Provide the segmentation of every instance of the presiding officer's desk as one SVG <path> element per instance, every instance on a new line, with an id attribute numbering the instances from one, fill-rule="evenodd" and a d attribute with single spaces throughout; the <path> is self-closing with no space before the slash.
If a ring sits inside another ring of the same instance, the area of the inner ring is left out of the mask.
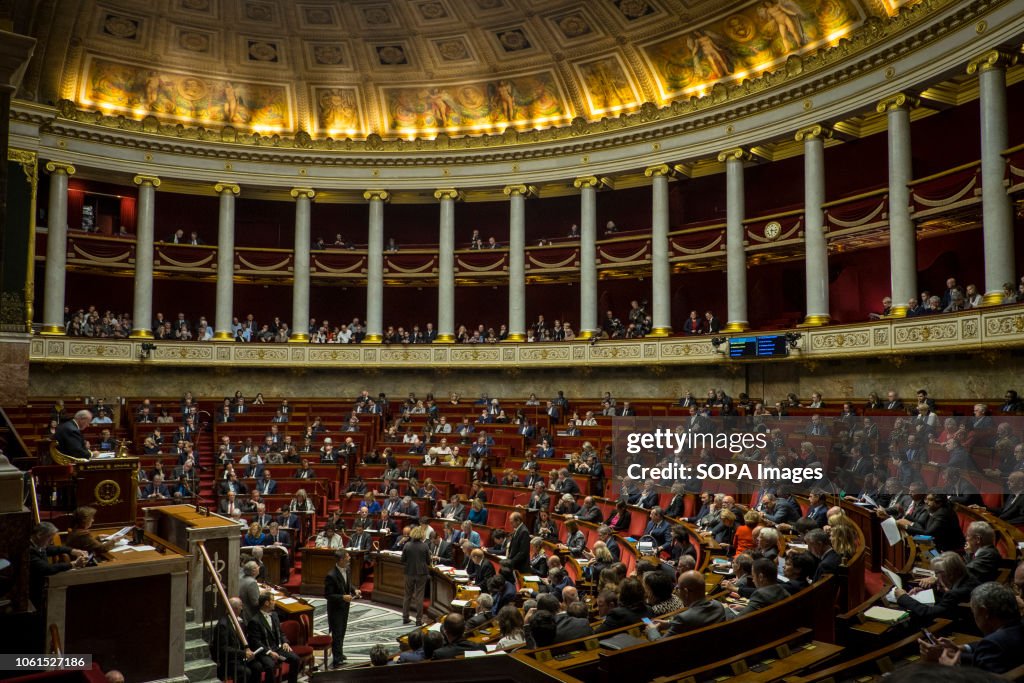
<path id="1" fill-rule="evenodd" d="M 184 672 L 185 615 L 189 558 L 164 544 L 157 549 L 137 550 L 133 548 L 111 553 L 113 559 L 93 566 L 58 573 L 49 578 L 46 623 L 57 627 L 65 653 L 91 654 L 104 670 L 119 669 L 129 681 L 146 681 L 182 677 Z M 95 536 L 113 534 L 117 528 L 92 530 Z M 144 543 L 159 544 L 161 540 L 146 536 Z"/>
<path id="2" fill-rule="evenodd" d="M 403 606 L 405 589 L 404 572 L 400 553 L 382 551 L 377 554 L 375 565 L 373 600 L 387 604 Z M 455 578 L 433 566 L 428 583 L 429 607 L 426 611 L 427 615 L 435 619 L 450 612 L 457 592 L 458 583 Z"/>

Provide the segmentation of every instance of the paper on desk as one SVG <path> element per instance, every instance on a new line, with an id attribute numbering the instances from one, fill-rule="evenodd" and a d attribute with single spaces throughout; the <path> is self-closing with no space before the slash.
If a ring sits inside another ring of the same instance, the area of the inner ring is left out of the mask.
<path id="1" fill-rule="evenodd" d="M 155 551 L 156 547 L 149 545 L 138 545 L 136 546 L 126 546 L 131 548 L 134 550 L 139 552 L 148 551 Z"/>
<path id="2" fill-rule="evenodd" d="M 901 542 L 902 539 L 899 528 L 894 518 L 888 517 L 881 522 L 881 528 L 890 546 L 894 546 Z"/>
<path id="3" fill-rule="evenodd" d="M 485 644 L 486 652 L 489 652 L 487 653 L 493 652 L 498 649 L 498 645 L 493 643 L 491 644 Z"/>
<path id="4" fill-rule="evenodd" d="M 889 591 L 885 597 L 885 600 L 890 603 L 897 603 L 897 598 L 894 592 L 898 589 L 902 589 L 903 586 L 901 577 L 893 572 L 883 567 L 881 569 L 883 573 L 893 584 L 893 588 Z"/>
<path id="5" fill-rule="evenodd" d="M 930 605 L 935 605 L 935 594 L 933 589 L 927 589 L 916 593 L 910 596 L 920 603 Z"/>
<path id="6" fill-rule="evenodd" d="M 278 603 L 286 605 L 296 604 L 298 601 L 294 598 L 281 598 L 277 600 Z"/>
<path id="7" fill-rule="evenodd" d="M 464 654 L 466 658 L 486 656 L 488 652 L 481 650 L 466 650 Z"/>
<path id="8" fill-rule="evenodd" d="M 110 550 L 109 552 L 114 553 L 121 552 L 129 550 L 133 550 L 133 547 L 128 545 L 120 545 Z"/>
<path id="9" fill-rule="evenodd" d="M 451 601 L 451 606 L 455 608 L 463 608 L 469 605 L 469 601 L 465 600 L 455 599 Z"/>
<path id="10" fill-rule="evenodd" d="M 427 628 L 427 631 L 440 632 L 442 624 L 441 622 L 436 622 L 432 624 Z"/>
<path id="11" fill-rule="evenodd" d="M 538 583 L 541 581 L 541 577 L 537 575 L 523 575 L 523 582 Z"/>

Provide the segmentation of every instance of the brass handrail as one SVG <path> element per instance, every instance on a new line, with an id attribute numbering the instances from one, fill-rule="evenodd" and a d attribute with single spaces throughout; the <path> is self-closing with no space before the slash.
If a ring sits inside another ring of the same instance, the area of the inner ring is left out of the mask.
<path id="1" fill-rule="evenodd" d="M 59 630 L 57 624 L 50 624 L 49 628 L 50 640 L 50 654 L 61 655 L 63 654 Z"/>
<path id="2" fill-rule="evenodd" d="M 214 566 L 203 541 L 197 541 L 197 545 L 199 549 L 207 570 L 211 576 L 219 594 L 224 603 L 227 607 L 227 614 L 229 615 L 232 625 L 244 648 L 248 648 L 247 640 L 244 632 L 236 615 L 231 607 L 229 598 L 218 573 Z"/>

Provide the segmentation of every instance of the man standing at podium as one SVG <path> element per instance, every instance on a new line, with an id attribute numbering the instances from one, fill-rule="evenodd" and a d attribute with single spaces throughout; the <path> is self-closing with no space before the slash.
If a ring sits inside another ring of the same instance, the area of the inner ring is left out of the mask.
<path id="1" fill-rule="evenodd" d="M 57 427 L 55 435 L 59 452 L 76 458 L 89 459 L 93 457 L 93 453 L 87 448 L 83 432 L 91 423 L 93 416 L 89 410 L 80 410 L 75 414 L 73 419 L 65 422 Z"/>
<path id="2" fill-rule="evenodd" d="M 350 556 L 345 549 L 336 550 L 336 564 L 325 578 L 325 590 L 324 594 L 327 601 L 327 610 L 329 629 L 332 636 L 332 668 L 340 667 L 346 658 L 343 652 L 343 645 L 347 627 L 350 605 L 353 599 L 361 597 L 359 589 L 352 587 L 350 581 Z"/>

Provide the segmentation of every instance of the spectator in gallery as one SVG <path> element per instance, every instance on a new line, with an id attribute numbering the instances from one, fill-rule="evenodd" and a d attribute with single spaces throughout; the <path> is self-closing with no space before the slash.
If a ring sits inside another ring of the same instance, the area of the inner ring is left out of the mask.
<path id="1" fill-rule="evenodd" d="M 718 318 L 714 315 L 712 311 L 708 310 L 705 314 L 705 332 L 709 334 L 717 334 L 721 332 L 721 324 Z"/>
<path id="2" fill-rule="evenodd" d="M 394 237 L 390 237 L 385 248 L 385 252 L 393 253 L 397 253 L 399 250 L 399 248 Z"/>

